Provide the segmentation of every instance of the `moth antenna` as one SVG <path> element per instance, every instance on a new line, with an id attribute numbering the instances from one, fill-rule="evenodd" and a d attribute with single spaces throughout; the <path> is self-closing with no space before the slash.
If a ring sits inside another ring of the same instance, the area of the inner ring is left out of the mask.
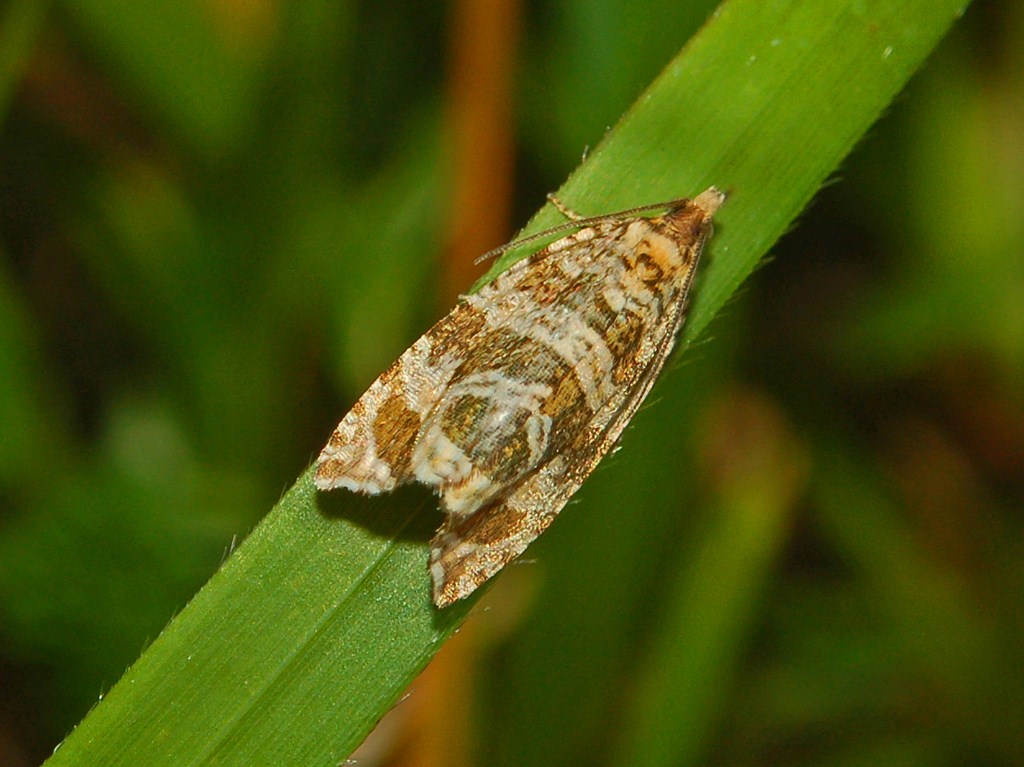
<path id="1" fill-rule="evenodd" d="M 475 259 L 473 264 L 478 264 L 487 261 L 508 251 L 538 240 L 567 231 L 601 223 L 609 220 L 657 210 L 663 210 L 680 206 L 692 202 L 692 198 L 683 198 L 635 207 L 612 213 L 583 218 L 570 209 L 551 194 L 547 197 L 561 213 L 571 219 L 567 222 L 526 237 L 516 239 L 488 251 Z"/>
<path id="2" fill-rule="evenodd" d="M 564 216 L 571 221 L 576 222 L 580 221 L 583 217 L 568 207 L 557 197 L 553 193 L 549 193 L 547 196 L 548 201 Z"/>

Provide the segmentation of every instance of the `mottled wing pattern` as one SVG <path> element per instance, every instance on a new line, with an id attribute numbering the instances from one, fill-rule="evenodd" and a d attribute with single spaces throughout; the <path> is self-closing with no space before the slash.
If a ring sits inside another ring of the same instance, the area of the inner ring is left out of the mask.
<path id="1" fill-rule="evenodd" d="M 443 395 L 454 372 L 460 364 L 463 335 L 478 333 L 484 322 L 477 311 L 462 302 L 417 341 L 373 383 L 338 425 L 317 460 L 314 483 L 322 491 L 340 487 L 367 494 L 387 492 L 415 479 L 412 469 L 412 455 L 421 424 Z"/>
<path id="2" fill-rule="evenodd" d="M 430 564 L 434 585 L 434 601 L 442 607 L 468 595 L 523 552 L 550 524 L 601 460 L 615 444 L 652 387 L 673 347 L 686 315 L 687 296 L 703 245 L 711 228 L 702 226 L 688 247 L 681 247 L 684 262 L 678 292 L 646 326 L 647 334 L 621 332 L 617 336 L 612 328 L 606 329 L 606 341 L 618 340 L 612 351 L 617 361 L 614 393 L 594 412 L 587 412 L 586 424 L 570 431 L 574 438 L 499 501 L 466 519 L 449 519 L 432 543 Z M 614 250 L 614 246 L 598 244 L 603 251 Z"/>
<path id="3" fill-rule="evenodd" d="M 446 521 L 432 542 L 431 559 L 435 602 L 442 607 L 470 593 L 525 549 L 550 523 L 621 434 L 661 370 L 685 317 L 687 296 L 713 213 L 725 198 L 713 187 L 694 200 L 676 204 L 663 216 L 651 219 L 612 217 L 584 221 L 579 230 L 518 263 L 459 305 L 421 338 L 376 381 L 341 422 L 318 460 L 315 481 L 320 490 L 341 487 L 370 494 L 388 491 L 405 482 L 417 481 L 437 489 Z"/>

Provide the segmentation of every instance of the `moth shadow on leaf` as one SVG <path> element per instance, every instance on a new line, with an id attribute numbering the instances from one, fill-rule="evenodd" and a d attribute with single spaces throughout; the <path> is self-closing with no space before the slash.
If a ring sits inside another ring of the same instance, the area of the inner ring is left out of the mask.
<path id="1" fill-rule="evenodd" d="M 329 493 L 316 492 L 316 505 L 319 512 L 328 519 L 344 519 L 383 538 L 428 543 L 444 519 L 439 509 L 437 497 L 426 486 L 411 484 L 399 488 L 390 493 L 378 495 L 367 495 L 349 491 Z"/>

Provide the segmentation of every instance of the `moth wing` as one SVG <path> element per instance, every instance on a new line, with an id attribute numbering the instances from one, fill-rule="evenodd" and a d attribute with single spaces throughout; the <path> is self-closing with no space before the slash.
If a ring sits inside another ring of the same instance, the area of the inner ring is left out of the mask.
<path id="1" fill-rule="evenodd" d="M 340 487 L 367 494 L 385 493 L 413 480 L 411 458 L 422 422 L 444 394 L 460 360 L 452 351 L 457 337 L 474 337 L 483 321 L 478 312 L 464 303 L 460 303 L 401 355 L 399 359 L 372 384 L 340 422 L 316 461 L 314 483 L 320 491 Z"/>
<path id="2" fill-rule="evenodd" d="M 314 483 L 320 491 L 341 487 L 368 495 L 388 492 L 414 479 L 411 458 L 422 423 L 444 394 L 466 351 L 465 343 L 474 344 L 487 321 L 482 312 L 464 300 L 422 336 L 386 371 L 375 381 L 340 422 L 316 461 Z M 549 248 L 514 263 L 495 280 L 482 288 L 479 295 L 486 298 L 502 292 L 504 282 L 516 279 L 540 259 L 547 258 Z"/>
<path id="3" fill-rule="evenodd" d="M 548 497 L 530 497 L 542 484 L 537 480 L 546 473 L 543 466 L 532 477 L 521 484 L 515 493 L 452 524 L 448 521 L 431 541 L 430 564 L 435 605 L 443 608 L 470 594 L 525 550 L 528 545 L 546 529 L 570 496 L 570 491 L 558 500 Z"/>
<path id="4" fill-rule="evenodd" d="M 684 304 L 670 308 L 674 314 L 660 329 L 660 335 L 646 357 L 612 397 L 594 416 L 589 427 L 582 432 L 576 444 L 538 468 L 503 499 L 464 518 L 449 518 L 431 542 L 430 565 L 436 606 L 444 607 L 470 594 L 519 555 L 547 528 L 603 457 L 615 444 L 650 390 L 671 350 L 684 314 Z"/>

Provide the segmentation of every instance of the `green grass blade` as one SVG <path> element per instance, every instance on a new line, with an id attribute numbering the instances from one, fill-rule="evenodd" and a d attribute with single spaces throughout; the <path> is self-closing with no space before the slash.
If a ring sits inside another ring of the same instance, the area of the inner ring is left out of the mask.
<path id="1" fill-rule="evenodd" d="M 51 758 L 48 765 L 168 765 L 335 764 L 355 747 L 467 613 L 468 602 L 438 614 L 430 604 L 425 542 L 440 518 L 425 493 L 409 492 L 373 501 L 342 493 L 317 496 L 307 473 Z M 925 58 L 960 11 L 963 3 L 945 0 L 764 2 L 742 0 L 726 3 L 562 189 L 560 197 L 582 213 L 596 213 L 696 192 L 713 183 L 730 191 L 686 333 L 689 340 L 698 335 Z M 545 210 L 528 232 L 558 223 L 553 211 Z"/>
<path id="2" fill-rule="evenodd" d="M 307 473 L 273 511 L 58 750 L 48 764 L 333 764 L 359 741 L 458 623 L 470 605 L 462 605 L 440 616 L 430 605 L 421 544 L 438 520 L 425 493 L 403 492 L 392 507 L 367 499 L 330 498 L 321 505 Z"/>

